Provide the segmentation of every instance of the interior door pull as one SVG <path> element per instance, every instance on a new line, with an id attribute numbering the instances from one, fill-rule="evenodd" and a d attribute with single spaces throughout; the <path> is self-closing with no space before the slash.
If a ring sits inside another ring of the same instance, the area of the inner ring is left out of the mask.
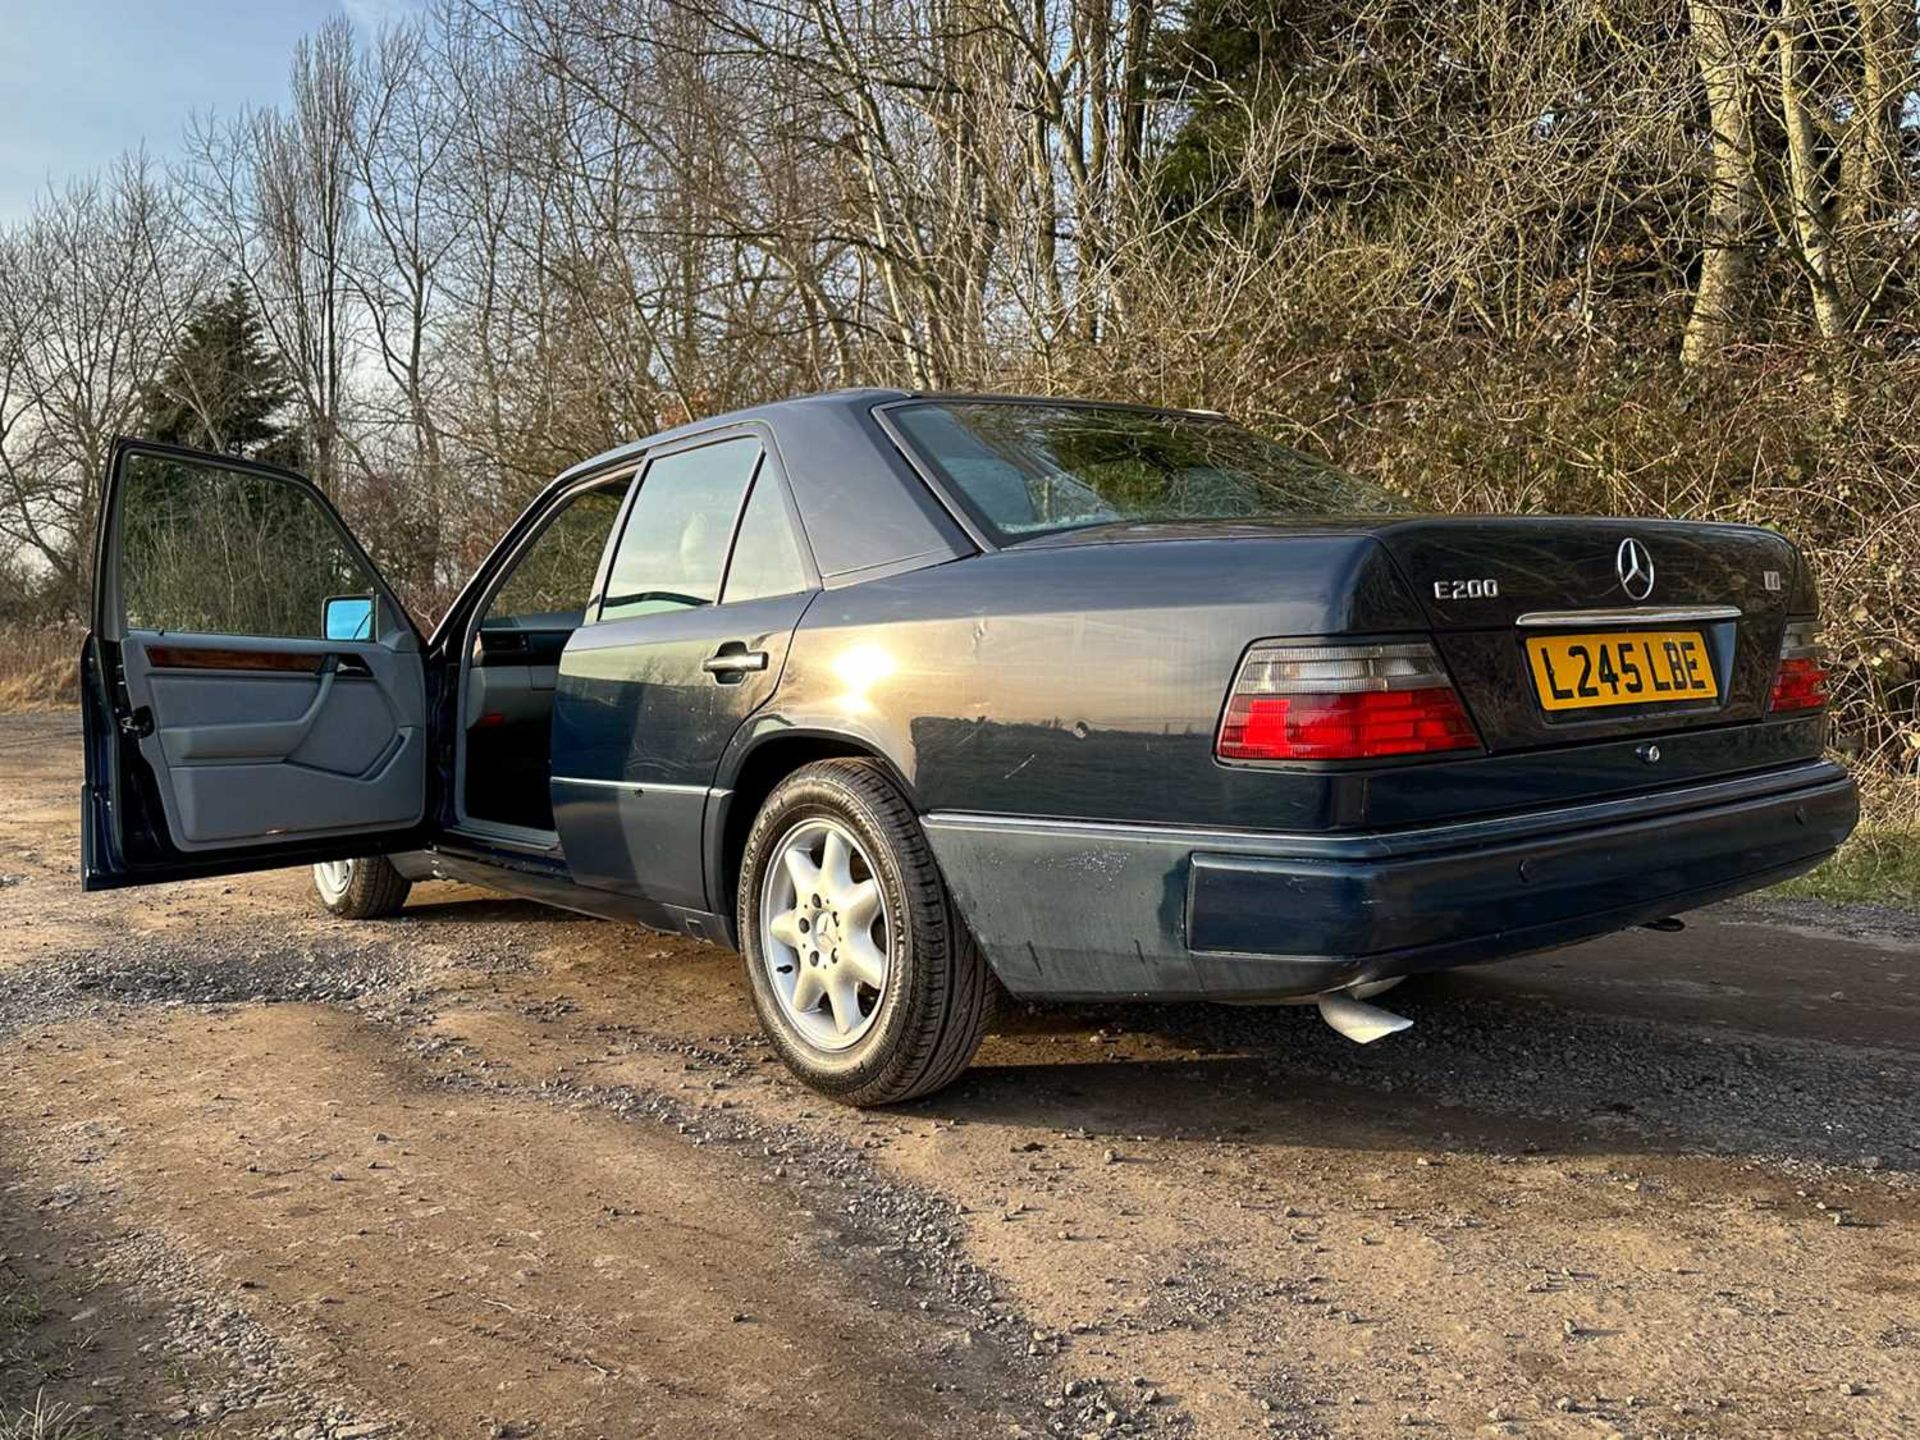
<path id="1" fill-rule="evenodd" d="M 312 698 L 302 715 L 285 721 L 238 722 L 162 727 L 158 733 L 168 763 L 246 759 L 283 761 L 294 754 L 307 739 L 326 705 L 337 676 L 342 673 L 341 656 L 330 654 L 323 658 L 317 672 L 318 683 Z"/>
<path id="2" fill-rule="evenodd" d="M 748 649 L 744 642 L 728 642 L 703 662 L 703 669 L 722 683 L 734 683 L 750 673 L 766 671 L 769 660 L 767 652 Z"/>

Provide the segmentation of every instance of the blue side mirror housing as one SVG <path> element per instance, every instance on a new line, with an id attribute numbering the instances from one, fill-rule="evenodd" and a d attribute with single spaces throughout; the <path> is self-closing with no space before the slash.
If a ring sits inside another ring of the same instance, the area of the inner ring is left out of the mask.
<path id="1" fill-rule="evenodd" d="M 326 598 L 323 607 L 323 636 L 330 641 L 371 641 L 374 637 L 374 623 L 375 601 L 371 595 L 346 595 Z"/>

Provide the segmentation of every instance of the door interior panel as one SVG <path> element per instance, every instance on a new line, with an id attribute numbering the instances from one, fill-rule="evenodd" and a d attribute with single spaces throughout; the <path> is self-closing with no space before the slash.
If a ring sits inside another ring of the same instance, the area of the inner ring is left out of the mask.
<path id="1" fill-rule="evenodd" d="M 426 751 L 424 680 L 418 654 L 376 643 L 224 636 L 201 637 L 129 631 L 121 647 L 129 705 L 151 716 L 151 731 L 139 740 L 142 756 L 153 770 L 172 836 L 183 851 L 271 839 L 283 834 L 408 827 L 421 821 L 424 810 Z"/>

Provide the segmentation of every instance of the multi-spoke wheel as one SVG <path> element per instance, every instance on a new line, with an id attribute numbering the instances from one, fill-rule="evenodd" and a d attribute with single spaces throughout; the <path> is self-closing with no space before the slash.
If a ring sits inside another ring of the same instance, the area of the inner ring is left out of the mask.
<path id="1" fill-rule="evenodd" d="M 876 1105 L 912 1098 L 949 1084 L 971 1060 L 990 1019 L 997 988 L 990 971 L 954 912 L 915 815 L 897 788 L 871 761 L 833 760 L 805 766 L 783 781 L 766 800 L 747 839 L 739 879 L 739 930 L 757 1010 L 781 1057 L 806 1084 L 851 1104 Z"/>
<path id="2" fill-rule="evenodd" d="M 352 919 L 382 918 L 398 911 L 406 900 L 412 884 L 384 857 L 370 857 L 320 863 L 313 866 L 314 886 L 323 906 L 334 916 Z"/>

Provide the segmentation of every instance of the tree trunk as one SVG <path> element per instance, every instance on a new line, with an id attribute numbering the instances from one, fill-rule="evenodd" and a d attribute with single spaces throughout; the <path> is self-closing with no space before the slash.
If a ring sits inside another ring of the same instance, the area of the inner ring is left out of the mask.
<path id="1" fill-rule="evenodd" d="M 1858 0 L 1860 69 L 1853 97 L 1853 115 L 1844 132 L 1836 225 L 1849 263 L 1849 279 L 1857 310 L 1872 314 L 1887 269 L 1889 252 L 1898 253 L 1898 237 L 1875 233 L 1893 228 L 1901 200 L 1902 138 L 1900 117 L 1915 79 L 1916 22 L 1913 0 Z"/>
<path id="2" fill-rule="evenodd" d="M 1120 110 L 1118 132 L 1118 161 L 1121 175 L 1130 183 L 1141 177 L 1147 95 L 1146 73 L 1153 30 L 1153 0 L 1128 0 L 1122 74 L 1120 78 Z"/>
<path id="3" fill-rule="evenodd" d="M 1776 38 L 1780 80 L 1780 103 L 1787 144 L 1786 180 L 1793 232 L 1809 284 L 1817 329 L 1822 338 L 1832 342 L 1848 334 L 1849 310 L 1836 274 L 1835 246 L 1821 170 L 1818 125 L 1807 91 L 1809 21 L 1804 0 L 1782 0 Z"/>
<path id="4" fill-rule="evenodd" d="M 1699 279 L 1683 343 L 1682 359 L 1690 368 L 1712 363 L 1735 337 L 1747 302 L 1751 273 L 1751 248 L 1758 210 L 1758 187 L 1754 159 L 1751 113 L 1751 87 L 1734 12 L 1720 0 L 1688 0 L 1694 54 L 1705 85 L 1711 129 L 1711 161 L 1704 248 Z"/>

